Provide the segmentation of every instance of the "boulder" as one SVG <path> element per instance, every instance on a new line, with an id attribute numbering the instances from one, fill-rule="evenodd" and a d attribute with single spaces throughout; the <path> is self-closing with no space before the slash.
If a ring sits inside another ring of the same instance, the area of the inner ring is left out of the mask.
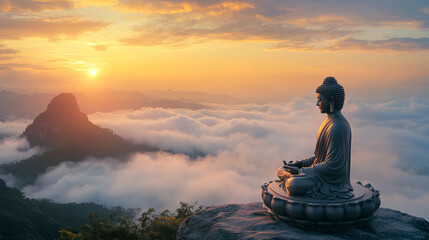
<path id="1" fill-rule="evenodd" d="M 196 239 L 221 239 L 225 240 L 232 239 L 298 239 L 390 239 L 429 239 L 429 223 L 424 219 L 413 216 L 394 210 L 386 208 L 380 208 L 375 212 L 376 217 L 366 223 L 356 226 L 346 227 L 335 229 L 306 229 L 294 226 L 279 220 L 269 214 L 262 206 L 262 202 L 257 202 L 246 204 L 228 204 L 217 206 L 209 207 L 184 221 L 178 230 L 177 239 L 185 239 L 189 240 Z"/>

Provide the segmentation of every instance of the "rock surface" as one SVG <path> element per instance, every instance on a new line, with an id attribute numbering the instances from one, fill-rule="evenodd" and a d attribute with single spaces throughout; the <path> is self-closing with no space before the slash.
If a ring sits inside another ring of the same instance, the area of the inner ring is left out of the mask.
<path id="1" fill-rule="evenodd" d="M 317 231 L 296 227 L 275 219 L 264 210 L 261 202 L 257 202 L 246 204 L 230 204 L 210 207 L 191 217 L 184 221 L 180 227 L 177 234 L 177 239 L 222 239 L 226 240 L 231 239 L 337 239 L 429 239 L 429 223 L 422 218 L 415 217 L 398 211 L 386 208 L 381 208 L 377 210 L 375 218 L 363 225 L 330 231 Z"/>

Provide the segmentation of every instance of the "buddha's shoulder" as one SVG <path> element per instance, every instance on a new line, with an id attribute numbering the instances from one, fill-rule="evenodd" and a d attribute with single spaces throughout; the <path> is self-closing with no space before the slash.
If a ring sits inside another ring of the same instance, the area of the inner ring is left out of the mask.
<path id="1" fill-rule="evenodd" d="M 346 118 L 342 116 L 338 117 L 336 117 L 331 120 L 333 121 L 330 121 L 330 127 L 331 131 L 341 131 L 348 130 L 350 129 L 350 125 Z"/>

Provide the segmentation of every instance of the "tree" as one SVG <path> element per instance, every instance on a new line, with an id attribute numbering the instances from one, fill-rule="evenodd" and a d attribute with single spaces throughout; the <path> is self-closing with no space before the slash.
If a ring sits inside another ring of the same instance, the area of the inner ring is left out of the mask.
<path id="1" fill-rule="evenodd" d="M 176 238 L 177 231 L 181 223 L 187 218 L 202 210 L 203 206 L 196 207 L 197 203 L 191 205 L 184 202 L 180 202 L 180 206 L 173 214 L 169 210 L 165 210 L 159 214 L 155 214 L 155 209 L 151 208 L 141 214 L 140 218 L 135 222 L 128 218 L 111 215 L 107 217 L 100 216 L 93 214 L 89 215 L 87 224 L 81 226 L 82 233 L 77 233 L 65 230 L 60 230 L 60 240 L 97 240 L 101 239 L 106 240 L 119 240 L 123 239 L 134 240 L 141 240 L 145 239 L 154 240 L 172 240 Z"/>

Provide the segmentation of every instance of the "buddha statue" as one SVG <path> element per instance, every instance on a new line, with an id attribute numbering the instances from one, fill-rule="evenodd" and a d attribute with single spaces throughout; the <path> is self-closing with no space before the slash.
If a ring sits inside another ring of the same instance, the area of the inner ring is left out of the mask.
<path id="1" fill-rule="evenodd" d="M 278 180 L 268 182 L 261 185 L 261 195 L 263 202 L 263 207 L 272 215 L 289 223 L 307 228 L 325 229 L 348 226 L 368 221 L 376 216 L 375 212 L 381 205 L 380 194 L 370 183 L 363 185 L 360 181 L 350 184 L 351 127 L 341 111 L 344 105 L 345 93 L 343 88 L 334 77 L 328 77 L 324 79 L 323 84 L 316 89 L 317 105 L 322 113 L 327 115 L 318 132 L 314 155 L 306 159 L 298 161 L 283 162 L 283 166 L 277 170 Z"/>
<path id="2" fill-rule="evenodd" d="M 295 196 L 304 196 L 319 199 L 348 199 L 353 197 L 353 189 L 350 181 L 351 127 L 341 111 L 344 105 L 345 93 L 343 88 L 334 77 L 328 77 L 324 79 L 323 84 L 316 89 L 317 99 L 317 105 L 322 113 L 327 115 L 318 132 L 316 145 L 314 155 L 306 159 L 298 161 L 283 162 L 284 165 L 278 169 L 277 174 L 281 188 L 290 195 Z"/>

